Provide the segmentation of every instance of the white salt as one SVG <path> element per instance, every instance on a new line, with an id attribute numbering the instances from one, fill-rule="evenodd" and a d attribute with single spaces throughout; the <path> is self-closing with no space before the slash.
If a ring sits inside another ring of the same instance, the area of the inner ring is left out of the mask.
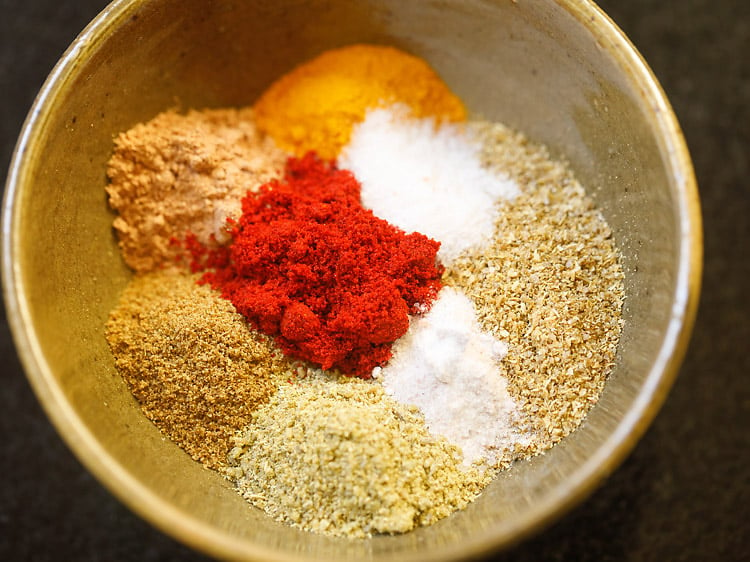
<path id="1" fill-rule="evenodd" d="M 495 217 L 495 203 L 499 198 L 510 199 L 520 192 L 515 183 L 482 167 L 479 155 L 479 145 L 466 135 L 461 126 L 448 124 L 437 128 L 434 120 L 409 118 L 404 107 L 397 105 L 370 111 L 363 122 L 353 129 L 351 141 L 343 150 L 338 165 L 352 171 L 362 185 L 362 204 L 380 217 L 408 232 L 419 232 L 441 242 L 438 258 L 447 265 L 469 248 L 479 247 L 492 236 Z"/>
<path id="2" fill-rule="evenodd" d="M 491 464 L 509 458 L 515 443 L 528 444 L 529 436 L 519 430 L 516 423 L 520 415 L 516 404 L 508 392 L 506 379 L 500 373 L 498 363 L 507 353 L 507 345 L 481 330 L 473 305 L 466 295 L 452 287 L 445 287 L 440 292 L 430 311 L 423 316 L 413 318 L 408 332 L 393 345 L 393 358 L 377 374 L 387 392 L 399 402 L 417 406 L 424 415 L 427 426 L 433 434 L 442 435 L 463 450 L 465 465 L 482 459 Z"/>

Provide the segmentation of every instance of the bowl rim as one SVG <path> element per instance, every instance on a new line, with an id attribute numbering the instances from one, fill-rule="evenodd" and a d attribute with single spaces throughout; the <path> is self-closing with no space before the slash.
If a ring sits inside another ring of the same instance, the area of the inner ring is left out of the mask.
<path id="1" fill-rule="evenodd" d="M 461 557 L 476 557 L 516 543 L 545 527 L 586 497 L 626 458 L 660 409 L 676 377 L 688 346 L 697 311 L 701 284 L 703 255 L 702 224 L 697 185 L 687 145 L 674 112 L 654 74 L 636 48 L 614 22 L 590 0 L 552 0 L 586 28 L 636 85 L 656 131 L 664 141 L 675 185 L 674 191 L 680 234 L 679 261 L 670 320 L 658 355 L 633 405 L 605 441 L 584 464 L 577 468 L 564 488 L 559 487 L 546 495 L 543 501 L 520 516 L 511 527 L 500 533 L 493 528 L 469 538 L 457 548 L 447 548 L 437 553 L 437 560 L 451 560 Z M 292 555 L 284 555 L 217 530 L 185 514 L 157 496 L 121 467 L 98 442 L 69 404 L 45 360 L 31 323 L 29 308 L 24 296 L 22 272 L 15 257 L 18 253 L 18 200 L 29 173 L 29 155 L 34 153 L 56 101 L 76 75 L 79 60 L 104 42 L 109 29 L 116 28 L 148 0 L 115 0 L 101 11 L 74 40 L 58 61 L 40 90 L 24 123 L 11 160 L 2 206 L 2 278 L 6 312 L 18 355 L 34 392 L 57 431 L 82 464 L 116 497 L 131 510 L 164 532 L 197 550 L 219 557 L 287 561 L 303 559 Z M 400 558 L 404 560 L 419 560 L 415 555 Z"/>

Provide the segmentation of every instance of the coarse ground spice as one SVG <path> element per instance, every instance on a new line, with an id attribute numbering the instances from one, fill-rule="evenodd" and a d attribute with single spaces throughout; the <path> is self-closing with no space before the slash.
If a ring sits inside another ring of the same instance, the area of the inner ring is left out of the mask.
<path id="1" fill-rule="evenodd" d="M 355 379 L 335 379 L 324 376 L 311 376 L 292 385 L 283 385 L 270 401 L 255 411 L 252 422 L 235 440 L 236 446 L 230 453 L 230 477 L 236 480 L 240 491 L 248 501 L 275 519 L 309 531 L 348 537 L 367 537 L 374 533 L 403 533 L 422 525 L 428 525 L 464 507 L 474 499 L 493 475 L 473 467 L 461 469 L 462 457 L 458 448 L 428 433 L 418 409 L 401 405 L 389 398 L 379 384 Z"/>
<path id="2" fill-rule="evenodd" d="M 113 223 L 124 260 L 135 272 L 147 272 L 172 263 L 182 255 L 181 248 L 173 243 L 174 239 L 182 239 L 189 230 L 203 243 L 208 244 L 214 236 L 221 242 L 225 241 L 225 223 L 227 218 L 237 218 L 240 213 L 240 201 L 246 192 L 280 175 L 287 157 L 272 141 L 256 129 L 251 108 L 242 110 L 226 109 L 191 111 L 184 115 L 168 110 L 149 121 L 135 126 L 115 139 L 115 150 L 108 164 L 107 172 L 110 182 L 106 189 L 111 207 L 119 213 Z"/>
<path id="3" fill-rule="evenodd" d="M 313 149 L 324 159 L 336 158 L 341 148 L 349 142 L 352 126 L 363 119 L 368 109 L 400 102 L 410 108 L 415 118 L 434 117 L 441 121 L 463 121 L 467 117 L 462 101 L 452 93 L 428 64 L 423 60 L 392 47 L 371 45 L 353 45 L 330 50 L 297 67 L 273 83 L 254 105 L 258 126 L 272 136 L 281 147 L 299 156 Z"/>
<path id="4" fill-rule="evenodd" d="M 374 367 L 383 364 L 391 355 L 391 344 L 408 330 L 410 313 L 427 310 L 440 287 L 442 268 L 435 262 L 439 244 L 417 232 L 408 234 L 363 208 L 360 203 L 360 184 L 349 171 L 341 170 L 310 153 L 301 159 L 289 158 L 284 180 L 274 180 L 242 199 L 243 212 L 231 234 L 232 240 L 228 246 L 205 252 L 204 247 L 192 245 L 195 269 L 211 267 L 201 279 L 220 291 L 252 325 L 274 338 L 286 353 L 327 369 L 335 367 L 348 374 L 369 378 Z"/>
<path id="5" fill-rule="evenodd" d="M 211 468 L 224 467 L 232 435 L 250 421 L 254 409 L 269 398 L 282 379 L 286 380 L 293 371 L 290 364 L 267 337 L 250 329 L 230 303 L 206 286 L 197 285 L 195 276 L 172 274 L 162 271 L 135 277 L 125 289 L 117 306 L 110 314 L 105 334 L 115 359 L 115 364 L 148 417 L 161 431 L 198 461 Z"/>
<path id="6" fill-rule="evenodd" d="M 622 271 L 609 227 L 566 165 L 551 160 L 546 150 L 527 141 L 525 137 L 499 124 L 476 123 L 471 126 L 484 144 L 483 158 L 487 167 L 502 169 L 518 182 L 523 193 L 511 202 L 500 202 L 494 238 L 482 253 L 465 256 L 445 272 L 444 283 L 462 288 L 474 302 L 483 328 L 509 344 L 508 355 L 501 364 L 503 373 L 508 379 L 508 388 L 536 430 L 538 437 L 527 452 L 533 454 L 550 447 L 575 429 L 598 398 L 613 364 L 621 327 L 621 311 L 624 295 Z"/>

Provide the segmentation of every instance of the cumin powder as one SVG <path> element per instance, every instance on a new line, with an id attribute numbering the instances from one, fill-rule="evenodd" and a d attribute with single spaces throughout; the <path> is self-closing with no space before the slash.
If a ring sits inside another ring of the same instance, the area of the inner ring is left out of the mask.
<path id="1" fill-rule="evenodd" d="M 269 399 L 280 381 L 292 377 L 292 365 L 267 337 L 251 329 L 230 303 L 207 286 L 197 284 L 195 276 L 158 272 L 135 277 L 124 291 L 117 306 L 110 314 L 105 333 L 117 367 L 146 415 L 158 428 L 196 460 L 211 468 L 225 467 L 232 435 L 250 422 L 254 409 Z"/>

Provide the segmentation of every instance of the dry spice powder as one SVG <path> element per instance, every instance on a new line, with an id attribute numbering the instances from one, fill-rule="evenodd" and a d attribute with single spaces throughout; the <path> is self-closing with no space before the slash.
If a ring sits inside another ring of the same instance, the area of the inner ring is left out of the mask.
<path id="1" fill-rule="evenodd" d="M 373 215 L 360 205 L 360 184 L 349 171 L 341 170 L 310 153 L 301 159 L 289 158 L 284 179 L 272 181 L 243 199 L 243 213 L 231 233 L 232 241 L 218 250 L 191 243 L 194 270 L 210 268 L 201 279 L 220 291 L 253 326 L 272 336 L 285 352 L 327 369 L 336 368 L 347 374 L 369 378 L 373 369 L 391 357 L 391 344 L 408 330 L 410 313 L 427 310 L 440 288 L 442 269 L 435 261 L 439 243 L 419 233 L 408 234 Z"/>
<path id="2" fill-rule="evenodd" d="M 235 448 L 231 450 L 229 476 L 237 481 L 240 492 L 252 503 L 277 520 L 311 531 L 345 537 L 365 537 L 375 533 L 403 533 L 422 525 L 429 525 L 464 507 L 477 496 L 494 474 L 475 467 L 463 467 L 461 449 L 428 432 L 418 408 L 401 405 L 389 397 L 380 385 L 353 378 L 334 378 L 318 375 L 281 387 L 271 400 L 254 413 L 252 422 L 235 440 Z"/>
<path id="3" fill-rule="evenodd" d="M 258 131 L 251 108 L 191 111 L 183 115 L 170 110 L 162 113 L 146 123 L 139 124 L 116 138 L 114 153 L 108 163 L 107 173 L 110 181 L 107 188 L 110 206 L 119 213 L 112 224 L 118 236 L 121 253 L 128 266 L 141 273 L 173 265 L 183 253 L 179 246 L 172 243 L 173 239 L 182 239 L 189 231 L 205 245 L 212 241 L 226 242 L 225 226 L 227 218 L 237 218 L 241 212 L 240 200 L 247 191 L 280 176 L 287 156 L 269 138 Z"/>
<path id="4" fill-rule="evenodd" d="M 109 167 L 111 204 L 121 215 L 114 221 L 124 258 L 136 272 L 146 272 L 173 262 L 183 247 L 169 244 L 191 230 L 186 244 L 203 276 L 163 272 L 136 276 L 112 312 L 105 331 L 117 365 L 148 418 L 195 459 L 233 479 L 244 497 L 273 517 L 306 530 L 348 537 L 404 532 L 436 521 L 471 502 L 493 476 L 476 465 L 465 468 L 461 449 L 428 431 L 422 412 L 389 397 L 380 383 L 324 374 L 285 356 L 279 351 L 364 378 L 391 356 L 391 343 L 407 331 L 410 314 L 426 312 L 444 281 L 466 294 L 486 334 L 507 343 L 507 353 L 498 364 L 497 376 L 507 378 L 507 389 L 520 410 L 524 430 L 530 425 L 531 440 L 516 443 L 501 463 L 543 452 L 575 429 L 598 398 L 613 362 L 622 322 L 623 276 L 610 230 L 566 165 L 551 160 L 546 150 L 497 123 L 470 123 L 464 128 L 482 143 L 482 167 L 510 177 L 521 191 L 514 201 L 495 201 L 494 231 L 480 250 L 463 253 L 446 271 L 434 261 L 440 243 L 418 234 L 406 234 L 361 207 L 359 184 L 352 174 L 310 154 L 289 160 L 282 180 L 283 155 L 255 124 L 297 155 L 316 148 L 327 158 L 335 156 L 369 108 L 405 103 L 413 116 L 463 121 L 465 109 L 424 62 L 387 47 L 355 46 L 328 52 L 282 78 L 263 95 L 254 109 L 191 112 L 185 117 L 169 112 L 120 136 Z M 428 150 L 426 166 L 440 157 Z"/>
<path id="5" fill-rule="evenodd" d="M 117 306 L 110 314 L 105 333 L 116 365 L 146 415 L 161 431 L 198 461 L 213 469 L 225 465 L 232 435 L 250 422 L 253 410 L 271 396 L 280 382 L 293 375 L 293 366 L 266 336 L 250 329 L 230 303 L 206 286 L 198 286 L 196 277 L 160 271 L 135 277 L 124 291 Z"/>
<path id="6" fill-rule="evenodd" d="M 576 428 L 598 399 L 613 365 L 622 325 L 621 315 L 624 296 L 623 273 L 610 228 L 565 163 L 553 161 L 545 148 L 529 142 L 524 136 L 496 123 L 472 123 L 474 133 L 483 143 L 483 158 L 486 166 L 503 170 L 517 181 L 523 193 L 512 202 L 500 201 L 494 236 L 484 251 L 461 258 L 446 271 L 444 281 L 463 290 L 474 302 L 483 328 L 509 344 L 508 356 L 500 364 L 500 374 L 508 378 L 508 388 L 537 432 L 525 454 L 529 456 L 548 449 Z"/>
<path id="7" fill-rule="evenodd" d="M 314 150 L 323 158 L 336 158 L 341 148 L 349 142 L 352 126 L 362 120 L 369 109 L 399 102 L 408 106 L 414 117 L 434 117 L 442 121 L 464 121 L 467 114 L 462 103 L 425 61 L 392 47 L 372 45 L 351 45 L 342 48 L 329 50 L 299 66 L 277 80 L 262 95 L 254 106 L 258 126 L 269 135 L 283 148 L 298 156 L 303 156 L 307 151 Z"/>

